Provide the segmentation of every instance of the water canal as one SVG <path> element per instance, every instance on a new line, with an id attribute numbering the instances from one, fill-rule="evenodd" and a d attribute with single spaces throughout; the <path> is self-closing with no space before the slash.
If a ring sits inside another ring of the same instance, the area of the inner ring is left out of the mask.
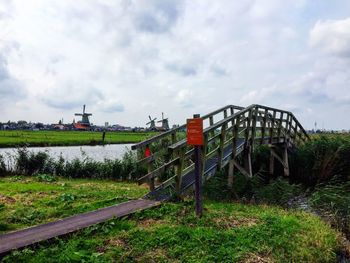
<path id="1" fill-rule="evenodd" d="M 87 157 L 92 159 L 96 161 L 102 161 L 105 159 L 121 159 L 126 151 L 130 150 L 132 144 L 108 144 L 110 145 L 96 146 L 66 146 L 44 147 L 33 147 L 27 148 L 29 151 L 37 153 L 38 152 L 44 152 L 48 153 L 50 157 L 57 159 L 61 156 L 66 160 L 72 160 L 76 158 L 81 159 L 81 160 Z M 16 148 L 0 148 L 0 154 L 5 158 L 5 162 L 7 163 L 11 162 L 12 156 L 16 155 Z"/>

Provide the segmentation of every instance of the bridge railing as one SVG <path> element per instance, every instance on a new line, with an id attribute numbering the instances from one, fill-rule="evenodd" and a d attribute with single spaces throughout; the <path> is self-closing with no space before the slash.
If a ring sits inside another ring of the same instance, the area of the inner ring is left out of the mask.
<path id="1" fill-rule="evenodd" d="M 147 168 L 148 174 L 160 171 L 160 169 L 163 173 L 165 169 L 175 164 L 178 158 L 173 159 L 171 156 L 172 154 L 168 151 L 168 147 L 177 143 L 182 142 L 185 137 L 186 124 L 180 126 L 159 134 L 151 138 L 134 145 L 130 148 L 133 150 L 138 150 L 139 164 L 146 164 Z M 207 114 L 202 117 L 204 121 L 204 125 L 208 127 L 214 124 L 216 120 L 221 120 L 222 118 L 226 118 L 233 115 L 234 113 L 243 109 L 244 108 L 239 106 L 233 105 L 228 105 Z M 139 179 L 142 181 L 146 178 L 148 178 L 151 190 L 154 188 L 154 183 L 153 176 L 143 176 Z M 151 150 L 151 155 L 147 157 L 143 155 L 147 147 Z M 160 166 L 158 164 L 159 162 L 164 164 Z"/>
<path id="2" fill-rule="evenodd" d="M 202 160 L 203 174 L 208 173 L 205 170 L 207 160 L 214 158 L 217 169 L 220 169 L 228 163 L 230 159 L 234 158 L 247 149 L 251 151 L 255 144 L 276 144 L 281 143 L 298 144 L 308 140 L 308 135 L 295 117 L 291 112 L 255 104 L 246 108 L 229 105 L 202 117 L 207 123 L 204 130 L 204 144 L 202 148 Z M 147 174 L 140 177 L 140 182 L 147 180 L 152 191 L 156 187 L 154 179 L 165 173 L 169 173 L 169 178 L 164 182 L 162 182 L 161 187 L 165 187 L 173 185 L 176 191 L 180 191 L 183 176 L 194 169 L 194 162 L 192 161 L 194 152 L 194 147 L 188 146 L 183 132 L 187 125 L 183 125 L 178 128 L 159 135 L 133 146 L 132 149 L 143 149 L 157 143 L 160 148 L 155 150 L 150 157 L 140 158 L 140 163 L 146 163 L 148 170 Z M 160 141 L 166 139 L 170 134 L 171 140 L 162 145 Z M 182 137 L 176 136 L 179 131 L 182 131 Z M 226 154 L 225 149 L 231 149 Z"/>

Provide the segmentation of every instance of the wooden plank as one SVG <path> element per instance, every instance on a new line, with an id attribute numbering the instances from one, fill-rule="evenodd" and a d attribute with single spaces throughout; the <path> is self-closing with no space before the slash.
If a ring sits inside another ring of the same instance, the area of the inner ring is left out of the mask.
<path id="1" fill-rule="evenodd" d="M 247 177 L 251 177 L 249 173 L 234 159 L 232 159 L 232 160 L 234 164 L 238 169 L 241 173 Z"/>
<path id="2" fill-rule="evenodd" d="M 263 144 L 264 143 L 265 135 L 266 124 L 268 111 L 266 110 L 268 109 L 265 109 L 264 116 L 263 115 L 263 119 L 262 123 L 263 122 L 261 130 L 261 139 L 260 144 Z"/>
<path id="3" fill-rule="evenodd" d="M 77 215 L 53 222 L 36 226 L 21 230 L 0 235 L 0 254 L 8 252 L 12 250 L 20 248 L 37 243 L 41 241 L 64 235 L 113 218 L 119 218 L 141 210 L 160 205 L 160 203 L 152 200 L 138 199 L 93 211 Z"/>
<path id="4" fill-rule="evenodd" d="M 223 155 L 224 144 L 226 136 L 226 124 L 224 124 L 221 129 L 220 144 L 218 152 L 218 168 L 220 171 L 222 167 Z"/>
<path id="5" fill-rule="evenodd" d="M 179 161 L 177 166 L 176 164 L 175 172 L 175 176 L 176 192 L 179 198 L 180 196 L 181 191 L 182 175 L 183 170 L 185 155 L 185 148 L 183 148 L 178 151 L 178 155 Z"/>
<path id="6" fill-rule="evenodd" d="M 269 130 L 269 141 L 270 145 L 272 143 L 272 139 L 274 135 L 273 135 L 275 123 L 276 115 L 276 111 L 273 111 L 273 115 L 270 123 L 271 124 Z"/>

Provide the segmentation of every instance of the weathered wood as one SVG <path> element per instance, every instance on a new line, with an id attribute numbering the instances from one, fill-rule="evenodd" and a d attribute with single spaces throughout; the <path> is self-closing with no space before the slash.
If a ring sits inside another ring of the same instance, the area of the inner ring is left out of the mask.
<path id="1" fill-rule="evenodd" d="M 283 155 L 284 171 L 284 176 L 288 177 L 290 173 L 289 170 L 288 152 L 288 148 L 286 144 L 283 149 Z"/>
<path id="2" fill-rule="evenodd" d="M 232 160 L 239 154 L 243 153 L 243 166 L 247 176 L 252 177 L 252 172 L 251 155 L 254 145 L 259 142 L 265 144 L 278 144 L 283 142 L 287 143 L 288 147 L 300 141 L 309 140 L 305 131 L 290 112 L 255 104 L 245 108 L 239 107 L 224 107 L 205 116 L 209 121 L 209 127 L 205 128 L 203 133 L 205 144 L 202 148 L 203 177 L 207 178 L 205 173 L 212 174 L 217 169 L 222 169 L 225 165 L 229 165 L 228 185 L 230 185 L 232 170 Z M 175 176 L 166 181 L 166 184 L 161 184 L 162 188 L 170 186 L 178 192 L 182 190 L 182 178 L 193 171 L 194 167 L 192 160 L 194 152 L 193 148 L 187 147 L 187 139 L 177 140 L 177 129 L 166 135 L 159 135 L 156 139 L 148 140 L 149 143 L 158 142 L 165 136 L 171 136 L 171 145 L 166 149 L 153 153 L 149 158 L 143 158 L 143 162 L 152 164 L 156 160 L 162 159 L 166 161 L 157 168 L 151 167 L 153 170 L 148 174 L 148 178 L 151 179 L 163 173 L 172 166 L 176 166 L 175 171 Z M 174 153 L 180 153 L 183 149 L 182 165 L 179 165 L 180 157 Z M 271 162 L 272 164 L 277 157 L 271 153 Z M 204 171 L 204 166 L 209 163 L 208 170 Z M 287 159 L 283 156 L 278 158 L 284 163 L 283 159 Z M 285 164 L 286 174 L 288 174 L 287 164 Z M 142 142 L 136 148 L 146 143 Z M 269 170 L 273 173 L 273 167 Z"/>
<path id="3" fill-rule="evenodd" d="M 262 123 L 261 134 L 261 139 L 260 144 L 263 144 L 264 142 L 265 137 L 265 133 L 267 118 L 268 111 L 266 108 L 265 110 Z"/>
<path id="4" fill-rule="evenodd" d="M 233 162 L 235 167 L 237 167 L 240 172 L 244 175 L 249 178 L 251 177 L 250 173 L 244 168 L 234 159 L 232 159 Z"/>
<path id="5" fill-rule="evenodd" d="M 249 150 L 253 151 L 254 149 L 254 145 L 253 141 L 256 136 L 256 127 L 257 117 L 258 107 L 254 107 L 253 110 L 254 111 L 252 119 L 253 119 L 252 132 L 251 139 L 252 137 L 251 143 L 251 147 L 253 147 Z"/>
<path id="6" fill-rule="evenodd" d="M 148 182 L 150 191 L 153 191 L 155 188 L 155 182 L 154 177 L 149 176 L 148 178 Z M 153 169 L 152 168 L 153 164 L 152 166 L 152 163 L 148 163 L 147 166 L 147 170 L 148 174 L 151 174 Z"/>
<path id="7" fill-rule="evenodd" d="M 269 142 L 271 145 L 272 141 L 272 140 L 274 136 L 274 126 L 276 119 L 276 111 L 273 111 L 273 115 L 271 121 L 270 119 L 269 135 Z"/>
<path id="8" fill-rule="evenodd" d="M 218 169 L 221 170 L 222 168 L 223 156 L 224 144 L 226 136 L 226 124 L 222 126 L 221 131 L 220 142 L 220 146 L 218 152 Z"/>
<path id="9" fill-rule="evenodd" d="M 180 197 L 181 189 L 182 178 L 182 174 L 185 158 L 185 149 L 180 149 L 178 152 L 178 159 L 179 159 L 178 163 L 175 167 L 175 184 L 177 196 Z"/>
<path id="10" fill-rule="evenodd" d="M 0 236 L 0 254 L 8 252 L 12 250 L 20 248 L 37 243 L 41 241 L 64 235 L 105 221 L 113 218 L 117 218 L 125 216 L 141 210 L 160 205 L 160 202 L 150 200 L 141 199 L 137 200 L 134 200 L 116 205 L 85 213 L 76 215 L 53 222 L 48 223 L 1 235 Z"/>
<path id="11" fill-rule="evenodd" d="M 229 163 L 228 172 L 228 180 L 227 184 L 229 189 L 232 189 L 233 185 L 234 177 L 234 161 L 232 158 Z"/>
<path id="12" fill-rule="evenodd" d="M 272 149 L 270 149 L 270 155 L 269 170 L 269 174 L 272 175 L 274 174 L 274 158 L 275 160 L 274 155 L 272 152 Z"/>

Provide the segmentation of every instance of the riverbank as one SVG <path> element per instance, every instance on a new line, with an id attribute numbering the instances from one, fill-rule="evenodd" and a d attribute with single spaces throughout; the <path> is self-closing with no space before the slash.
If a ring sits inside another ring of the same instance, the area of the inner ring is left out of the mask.
<path id="1" fill-rule="evenodd" d="M 91 145 L 116 144 L 136 143 L 146 139 L 154 135 L 154 132 L 106 132 L 104 140 L 103 139 L 103 132 L 77 131 L 23 131 L 17 130 L 15 131 L 0 131 L 0 148 L 19 147 L 36 147 L 59 146 L 68 146 Z"/>
<path id="2" fill-rule="evenodd" d="M 99 262 L 173 262 L 177 261 L 186 262 L 335 262 L 336 254 L 340 247 L 339 234 L 314 215 L 301 211 L 287 210 L 274 206 L 212 201 L 206 198 L 204 204 L 204 214 L 202 218 L 196 218 L 194 214 L 194 204 L 190 201 L 175 203 L 167 203 L 156 209 L 152 209 L 137 213 L 127 219 L 115 219 L 77 232 L 68 237 L 42 242 L 36 246 L 13 252 L 2 260 L 6 262 L 47 262 L 51 257 L 53 262 L 90 261 Z M 1 211 L 2 233 L 57 219 L 142 196 L 148 189 L 130 183 L 120 183 L 108 180 L 65 179 L 57 177 L 21 177 L 16 176 L 0 178 L 0 187 L 2 204 Z"/>

